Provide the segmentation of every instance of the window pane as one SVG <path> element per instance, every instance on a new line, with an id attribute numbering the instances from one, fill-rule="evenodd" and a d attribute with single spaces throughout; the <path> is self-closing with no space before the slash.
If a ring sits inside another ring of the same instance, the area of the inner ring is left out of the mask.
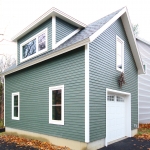
<path id="1" fill-rule="evenodd" d="M 122 60 L 120 56 L 118 54 L 117 57 L 117 67 L 121 69 L 122 69 Z"/>
<path id="2" fill-rule="evenodd" d="M 61 90 L 53 90 L 52 93 L 52 104 L 54 105 L 61 104 Z"/>
<path id="3" fill-rule="evenodd" d="M 61 120 L 61 106 L 52 106 L 52 120 Z"/>
<path id="4" fill-rule="evenodd" d="M 122 45 L 118 40 L 117 42 L 117 55 L 118 55 L 122 56 L 121 51 L 122 53 Z"/>
<path id="5" fill-rule="evenodd" d="M 14 106 L 18 106 L 18 95 L 17 95 L 15 96 L 14 97 Z"/>
<path id="6" fill-rule="evenodd" d="M 36 39 L 35 39 L 31 41 L 30 42 L 23 46 L 23 58 L 25 58 L 35 53 L 36 53 Z"/>
<path id="7" fill-rule="evenodd" d="M 39 48 L 38 49 L 39 51 L 45 49 L 46 47 L 45 37 L 46 39 L 45 34 L 45 33 L 41 35 L 38 37 L 38 43 L 39 47 L 38 45 Z"/>
<path id="8" fill-rule="evenodd" d="M 18 117 L 18 107 L 14 107 L 14 117 Z"/>

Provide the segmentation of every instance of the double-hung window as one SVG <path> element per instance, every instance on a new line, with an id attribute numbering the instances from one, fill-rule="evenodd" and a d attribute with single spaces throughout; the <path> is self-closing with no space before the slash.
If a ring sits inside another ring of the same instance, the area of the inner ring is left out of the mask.
<path id="1" fill-rule="evenodd" d="M 16 120 L 20 120 L 20 97 L 19 92 L 15 92 L 17 93 L 12 93 L 12 119 Z"/>
<path id="2" fill-rule="evenodd" d="M 60 85 L 62 86 L 49 87 L 49 123 L 61 125 L 64 125 L 64 85 Z"/>
<path id="3" fill-rule="evenodd" d="M 26 61 L 27 60 L 46 51 L 47 51 L 47 28 L 43 30 L 26 41 L 21 44 L 20 47 L 20 62 Z"/>
<path id="4" fill-rule="evenodd" d="M 116 36 L 116 69 L 119 71 L 124 72 L 124 42 L 120 37 Z"/>

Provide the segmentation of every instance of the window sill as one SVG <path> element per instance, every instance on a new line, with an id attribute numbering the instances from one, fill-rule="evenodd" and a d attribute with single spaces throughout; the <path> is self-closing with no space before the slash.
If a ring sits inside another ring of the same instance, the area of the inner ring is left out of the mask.
<path id="1" fill-rule="evenodd" d="M 51 121 L 50 120 L 49 124 L 62 125 L 64 125 L 64 122 L 62 121 L 53 121 L 55 120 Z"/>
<path id="2" fill-rule="evenodd" d="M 12 120 L 20 120 L 20 118 L 16 117 L 12 117 Z"/>

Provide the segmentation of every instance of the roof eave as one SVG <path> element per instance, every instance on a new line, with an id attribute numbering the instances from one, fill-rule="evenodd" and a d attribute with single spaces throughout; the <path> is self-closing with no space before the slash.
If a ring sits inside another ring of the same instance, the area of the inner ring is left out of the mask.
<path id="1" fill-rule="evenodd" d="M 15 42 L 22 37 L 28 33 L 41 24 L 53 16 L 54 16 L 58 17 L 71 24 L 78 27 L 78 28 L 82 28 L 86 27 L 86 24 L 83 23 L 70 16 L 65 13 L 61 11 L 56 8 L 52 7 L 54 8 L 52 8 L 45 13 L 29 25 L 16 35 L 12 38 L 12 41 Z"/>
<path id="2" fill-rule="evenodd" d="M 10 74 L 23 69 L 31 66 L 44 61 L 57 56 L 65 53 L 75 49 L 79 47 L 83 46 L 89 43 L 90 41 L 90 39 L 88 38 L 86 39 L 85 39 L 79 42 L 72 45 L 70 45 L 70 46 L 60 50 L 56 51 L 54 51 L 54 52 L 50 54 L 35 60 L 24 64 L 24 65 L 17 66 L 17 67 L 13 69 L 8 71 L 1 74 L 0 73 L 0 77 L 3 76 Z"/>
<path id="3" fill-rule="evenodd" d="M 144 70 L 142 61 L 139 50 L 138 49 L 136 41 L 132 28 L 131 23 L 128 12 L 127 8 L 126 7 L 126 11 L 121 17 L 124 27 L 124 28 L 126 32 L 127 37 L 131 48 L 134 59 L 136 63 L 136 65 L 138 69 L 138 74 L 144 74 Z"/>

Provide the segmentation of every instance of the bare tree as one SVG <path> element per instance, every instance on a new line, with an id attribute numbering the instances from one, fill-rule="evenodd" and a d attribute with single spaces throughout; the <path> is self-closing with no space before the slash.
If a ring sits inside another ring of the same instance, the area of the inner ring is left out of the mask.
<path id="1" fill-rule="evenodd" d="M 139 25 L 137 24 L 133 25 L 132 23 L 133 34 L 134 32 L 135 37 L 137 37 L 139 33 L 139 27 L 138 29 Z"/>
<path id="2" fill-rule="evenodd" d="M 10 55 L 2 54 L 0 54 L 1 58 L 0 56 L 0 74 L 3 72 L 16 62 L 14 58 Z M 0 78 L 0 129 L 3 125 L 4 115 L 4 85 L 3 80 L 4 82 L 2 75 Z"/>

